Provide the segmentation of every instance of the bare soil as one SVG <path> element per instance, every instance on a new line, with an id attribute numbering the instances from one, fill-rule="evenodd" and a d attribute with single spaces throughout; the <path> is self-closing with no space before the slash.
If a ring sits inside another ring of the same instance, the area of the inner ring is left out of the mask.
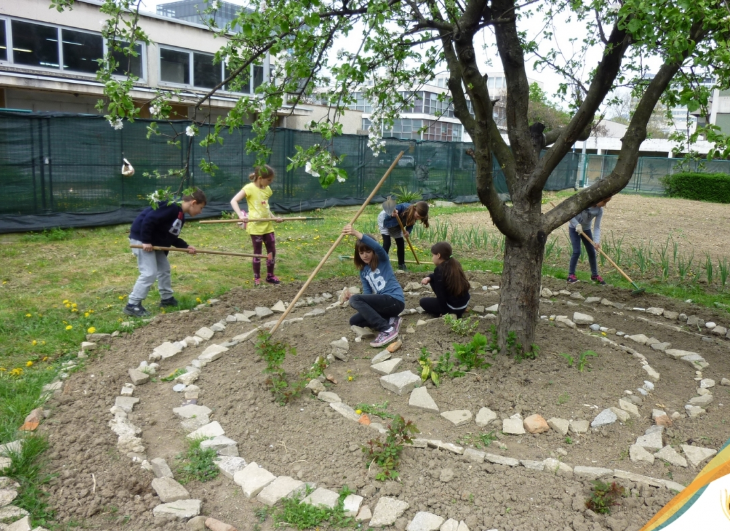
<path id="1" fill-rule="evenodd" d="M 587 512 L 584 503 L 590 492 L 590 482 L 525 469 L 474 463 L 442 450 L 406 448 L 398 481 L 380 483 L 368 471 L 360 448 L 378 432 L 344 418 L 324 403 L 307 394 L 284 407 L 277 405 L 266 387 L 262 361 L 255 354 L 253 340 L 231 348 L 225 356 L 206 367 L 196 384 L 202 389 L 199 404 L 209 406 L 230 437 L 238 442 L 240 455 L 279 475 L 289 475 L 333 489 L 351 486 L 372 509 L 381 495 L 396 496 L 411 504 L 394 528 L 401 529 L 420 509 L 466 521 L 470 529 L 529 530 L 637 530 L 672 497 L 671 491 L 620 481 L 631 492 L 608 518 Z M 292 299 L 301 284 L 296 283 L 252 291 L 234 289 L 213 307 L 185 314 L 175 313 L 156 317 L 149 325 L 115 339 L 88 362 L 86 370 L 71 375 L 59 397 L 52 402 L 53 414 L 41 428 L 51 441 L 49 470 L 59 475 L 47 489 L 60 521 L 93 529 L 185 529 L 180 521 L 152 517 L 152 508 L 160 503 L 150 486 L 153 476 L 118 453 L 108 411 L 127 378 L 127 369 L 138 366 L 160 342 L 178 340 L 235 312 Z M 317 356 L 328 354 L 330 342 L 344 336 L 350 340 L 349 362 L 333 362 L 328 371 L 338 383 L 330 388 L 351 406 L 389 402 L 388 410 L 415 422 L 423 438 L 468 443 L 470 435 L 492 432 L 499 438 L 486 451 L 523 460 L 559 457 L 570 465 L 598 466 L 625 470 L 687 484 L 699 470 L 665 465 L 658 458 L 653 465 L 631 463 L 627 455 L 629 445 L 651 425 L 652 408 L 684 412 L 684 405 L 697 393 L 692 366 L 613 335 L 645 355 L 662 377 L 640 407 L 641 417 L 582 435 L 571 435 L 570 443 L 553 431 L 540 435 L 502 436 L 500 421 L 481 429 L 473 422 L 456 428 L 439 415 L 408 407 L 408 395 L 398 396 L 383 389 L 369 362 L 378 351 L 364 342 L 356 343 L 347 322 L 352 309 L 338 309 L 284 327 L 276 336 L 297 349 L 297 356 L 287 358 L 283 367 L 292 378 L 308 369 Z M 604 408 L 616 406 L 626 390 L 635 391 L 647 378 L 638 361 L 627 353 L 604 346 L 600 339 L 541 320 L 538 329 L 539 359 L 518 363 L 502 354 L 490 359 L 492 366 L 428 389 L 441 411 L 490 407 L 503 419 L 516 414 L 591 420 Z M 729 436 L 724 403 L 730 388 L 718 386 L 721 378 L 730 376 L 727 339 L 704 341 L 692 330 L 678 332 L 666 327 L 667 319 L 610 307 L 579 304 L 563 296 L 541 306 L 541 313 L 571 315 L 576 310 L 591 314 L 603 326 L 630 333 L 641 333 L 672 343 L 672 347 L 701 353 L 710 365 L 702 375 L 719 382 L 706 416 L 695 419 L 681 418 L 665 431 L 665 444 L 691 444 L 718 449 Z M 142 428 L 148 458 L 164 457 L 172 467 L 184 447 L 185 434 L 172 411 L 184 398 L 172 390 L 172 383 L 158 381 L 139 386 L 134 394 L 141 399 L 129 419 Z M 255 527 L 258 502 L 245 499 L 239 487 L 223 476 L 211 482 L 187 484 L 191 497 L 203 500 L 203 512 L 246 531 Z M 437 356 L 465 339 L 451 332 L 440 320 L 416 327 L 420 315 L 409 315 L 402 326 L 401 369 L 418 373 L 417 359 L 422 346 Z M 727 315 L 652 294 L 634 298 L 625 290 L 579 284 L 580 293 L 640 307 L 659 306 L 727 325 Z M 167 374 L 189 363 L 203 351 L 205 343 L 164 361 L 160 373 Z M 354 277 L 313 283 L 308 294 L 331 292 L 359 282 Z M 583 372 L 569 367 L 560 352 L 577 357 L 587 349 L 597 353 Z M 252 328 L 255 324 L 233 323 L 211 341 L 217 344 Z M 475 289 L 472 304 L 492 305 L 499 299 L 495 293 Z M 500 283 L 498 276 L 488 273 L 469 273 L 471 279 L 488 286 Z M 555 290 L 565 288 L 565 282 L 545 277 L 543 285 Z M 443 469 L 453 469 L 454 478 L 446 483 L 439 479 Z M 407 295 L 407 308 L 417 308 L 419 297 Z M 402 283 L 418 280 L 417 274 L 399 276 Z M 478 331 L 487 334 L 490 321 L 483 320 Z M 312 308 L 299 308 L 290 315 L 299 317 Z M 271 529 L 270 518 L 260 529 Z M 410 325 L 417 331 L 413 334 L 404 332 Z"/>
<path id="2" fill-rule="evenodd" d="M 721 228 L 730 226 L 730 204 L 722 204 L 670 198 L 660 198 L 618 193 L 607 206 L 601 224 L 603 238 L 614 238 L 617 242 L 623 238 L 623 248 L 628 252 L 631 246 L 648 245 L 651 240 L 655 250 L 658 244 L 665 244 L 670 237 L 679 244 L 681 251 L 688 253 L 694 250 L 695 260 L 701 260 L 708 253 L 715 259 L 729 256 L 730 232 Z M 448 217 L 449 222 L 460 227 L 482 226 L 492 230 L 498 235 L 498 231 L 492 222 L 487 210 L 483 212 L 453 214 Z M 566 226 L 555 231 L 552 235 L 558 237 L 560 245 L 570 247 Z M 543 205 L 543 213 L 550 210 L 554 207 L 549 203 Z"/>

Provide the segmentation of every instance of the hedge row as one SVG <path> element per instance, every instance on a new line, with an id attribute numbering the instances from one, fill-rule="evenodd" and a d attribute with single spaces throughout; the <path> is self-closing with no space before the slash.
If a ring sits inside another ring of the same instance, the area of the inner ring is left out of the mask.
<path id="1" fill-rule="evenodd" d="M 665 176 L 662 181 L 668 196 L 688 199 L 721 203 L 730 203 L 730 174 L 720 173 L 683 172 Z"/>

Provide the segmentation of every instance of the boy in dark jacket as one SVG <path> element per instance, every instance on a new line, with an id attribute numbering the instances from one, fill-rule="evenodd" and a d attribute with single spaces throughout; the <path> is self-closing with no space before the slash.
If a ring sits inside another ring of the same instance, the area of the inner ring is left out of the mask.
<path id="1" fill-rule="evenodd" d="M 150 314 L 141 304 L 157 279 L 161 298 L 160 307 L 178 306 L 178 302 L 173 296 L 170 266 L 167 256 L 168 251 L 154 251 L 153 246 L 185 248 L 191 254 L 195 254 L 196 250 L 179 237 L 185 221 L 185 214 L 194 217 L 200 214 L 207 201 L 205 194 L 200 190 L 195 190 L 192 194 L 183 197 L 182 204 L 162 202 L 158 203 L 157 208 L 147 207 L 137 217 L 132 225 L 130 233 L 130 243 L 134 245 L 142 245 L 142 249 L 132 249 L 133 254 L 137 257 L 138 266 L 140 273 L 123 312 L 127 315 L 139 318 Z"/>

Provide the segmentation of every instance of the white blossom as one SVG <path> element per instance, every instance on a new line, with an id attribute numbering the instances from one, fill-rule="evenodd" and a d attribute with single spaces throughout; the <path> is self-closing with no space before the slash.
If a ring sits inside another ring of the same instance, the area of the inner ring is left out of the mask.
<path id="1" fill-rule="evenodd" d="M 196 134 L 196 128 L 193 126 L 187 126 L 185 131 L 187 136 L 190 137 L 194 137 Z"/>
<path id="2" fill-rule="evenodd" d="M 148 200 L 158 202 L 161 200 L 159 193 L 157 190 L 147 196 Z"/>
<path id="3" fill-rule="evenodd" d="M 341 176 L 338 175 L 337 177 L 337 181 L 341 183 L 344 182 L 345 182 L 345 178 Z"/>
<path id="4" fill-rule="evenodd" d="M 305 165 L 305 172 L 308 173 L 314 177 L 320 177 L 319 173 L 313 170 L 311 162 L 307 161 Z"/>
<path id="5" fill-rule="evenodd" d="M 121 118 L 117 118 L 112 120 L 110 118 L 109 122 L 110 126 L 114 129 L 117 130 L 121 130 L 123 127 L 123 123 Z"/>
<path id="6" fill-rule="evenodd" d="M 217 10 L 220 8 L 220 4 L 219 0 L 213 0 L 210 4 L 210 8 L 213 10 Z"/>
<path id="7" fill-rule="evenodd" d="M 154 104 L 150 106 L 150 114 L 154 116 L 158 116 L 160 114 L 161 110 L 161 106 L 157 104 Z"/>

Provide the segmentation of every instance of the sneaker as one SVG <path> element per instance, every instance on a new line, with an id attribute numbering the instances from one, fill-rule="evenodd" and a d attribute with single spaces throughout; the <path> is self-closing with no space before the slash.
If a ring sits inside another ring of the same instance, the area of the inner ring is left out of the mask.
<path id="1" fill-rule="evenodd" d="M 276 276 L 272 275 L 271 276 L 267 275 L 266 280 L 267 283 L 273 284 L 275 285 L 280 284 L 280 280 Z"/>
<path id="2" fill-rule="evenodd" d="M 372 347 L 381 347 L 395 340 L 398 336 L 398 331 L 395 326 L 392 326 L 387 330 L 379 333 L 375 340 L 369 344 Z"/>
<path id="3" fill-rule="evenodd" d="M 173 297 L 169 297 L 171 298 L 163 299 L 160 302 L 160 307 L 175 307 L 179 305 L 178 301 Z"/>
<path id="4" fill-rule="evenodd" d="M 145 317 L 151 314 L 140 304 L 142 303 L 134 304 L 128 303 L 123 310 L 124 314 L 135 317 Z"/>
<path id="5" fill-rule="evenodd" d="M 399 332 L 399 330 L 403 320 L 401 317 L 391 317 L 389 320 L 389 324 L 390 326 L 395 328 L 397 335 Z"/>
<path id="6" fill-rule="evenodd" d="M 261 280 L 258 276 L 257 278 L 254 278 L 254 285 L 255 287 L 259 287 L 261 284 Z"/>
<path id="7" fill-rule="evenodd" d="M 579 282 L 579 279 L 573 274 L 571 275 L 569 275 L 567 279 L 567 283 L 572 284 Z"/>
<path id="8" fill-rule="evenodd" d="M 598 283 L 598 284 L 605 285 L 606 283 L 603 278 L 599 275 L 593 275 L 592 277 L 591 275 L 591 280 Z"/>
<path id="9" fill-rule="evenodd" d="M 407 267 L 405 263 L 401 263 L 403 264 L 398 264 L 398 270 L 403 271 L 407 271 Z"/>

